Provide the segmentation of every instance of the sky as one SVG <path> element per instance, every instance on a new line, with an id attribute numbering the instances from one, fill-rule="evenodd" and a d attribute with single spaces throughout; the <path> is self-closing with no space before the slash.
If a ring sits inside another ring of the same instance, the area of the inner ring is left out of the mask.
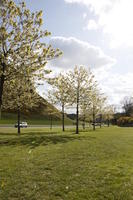
<path id="1" fill-rule="evenodd" d="M 103 92 L 108 96 L 110 104 L 118 105 L 125 96 L 133 96 L 133 25 L 132 21 L 133 17 L 133 0 L 36 0 L 26 0 L 26 4 L 32 11 L 43 10 L 43 16 L 44 20 L 43 29 L 48 29 L 52 34 L 48 41 L 49 43 L 63 51 L 63 56 L 50 62 L 48 65 L 53 71 L 53 73 L 57 73 L 63 71 L 74 68 L 75 65 L 83 65 L 92 70 Z M 15 0 L 18 2 L 21 0 Z"/>

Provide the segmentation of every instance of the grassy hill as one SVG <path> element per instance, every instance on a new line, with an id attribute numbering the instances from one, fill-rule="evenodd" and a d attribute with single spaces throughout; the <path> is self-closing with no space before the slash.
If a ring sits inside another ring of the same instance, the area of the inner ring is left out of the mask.
<path id="1" fill-rule="evenodd" d="M 40 96 L 39 97 L 39 102 L 36 107 L 35 107 L 31 109 L 25 109 L 21 110 L 21 121 L 27 121 L 29 125 L 30 124 L 35 124 L 46 125 L 50 124 L 51 119 L 51 115 L 52 117 L 53 124 L 57 124 L 57 125 L 61 124 L 61 112 L 52 105 L 45 100 L 45 99 Z M 17 119 L 17 110 L 3 110 L 2 113 L 2 117 L 0 121 L 0 124 L 12 124 L 16 123 Z M 74 122 L 66 116 L 65 119 L 65 123 L 67 124 L 71 124 Z"/>

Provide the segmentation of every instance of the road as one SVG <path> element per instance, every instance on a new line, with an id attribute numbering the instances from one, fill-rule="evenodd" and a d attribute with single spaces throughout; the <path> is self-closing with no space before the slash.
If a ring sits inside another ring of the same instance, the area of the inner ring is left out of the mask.
<path id="1" fill-rule="evenodd" d="M 50 125 L 29 125 L 28 128 L 50 128 Z M 5 124 L 2 125 L 1 123 L 0 128 L 14 128 L 14 125 L 8 124 L 10 125 L 3 125 Z M 65 128 L 73 128 L 76 126 L 74 125 L 65 125 Z M 56 128 L 62 128 L 62 126 L 60 125 L 54 125 L 51 127 Z"/>

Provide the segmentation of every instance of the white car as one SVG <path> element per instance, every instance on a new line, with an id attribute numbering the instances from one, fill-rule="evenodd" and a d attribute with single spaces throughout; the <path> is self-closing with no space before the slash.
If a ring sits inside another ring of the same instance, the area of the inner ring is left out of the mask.
<path id="1" fill-rule="evenodd" d="M 27 122 L 20 122 L 20 127 L 23 128 L 27 128 L 28 126 Z M 15 126 L 16 129 L 18 127 L 18 123 L 16 123 Z"/>

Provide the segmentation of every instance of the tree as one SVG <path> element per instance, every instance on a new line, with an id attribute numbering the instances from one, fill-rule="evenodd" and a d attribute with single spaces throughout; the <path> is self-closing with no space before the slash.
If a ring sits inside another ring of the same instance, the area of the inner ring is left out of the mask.
<path id="1" fill-rule="evenodd" d="M 86 119 L 88 115 L 87 110 L 88 104 L 87 106 L 86 100 L 85 100 L 80 107 L 80 119 L 83 123 L 82 122 L 83 129 L 85 129 Z"/>
<path id="2" fill-rule="evenodd" d="M 85 126 L 86 122 L 90 121 L 89 110 L 91 104 L 90 100 L 90 96 L 92 91 L 92 87 L 91 87 L 87 89 L 86 90 L 82 96 L 80 103 L 80 119 L 83 123 L 82 124 L 84 130 L 85 128 Z"/>
<path id="3" fill-rule="evenodd" d="M 84 95 L 86 93 L 90 94 L 93 86 L 94 80 L 94 76 L 90 71 L 89 69 L 88 71 L 82 66 L 81 65 L 78 69 L 77 65 L 72 72 L 71 69 L 68 73 L 69 87 L 69 101 L 72 105 L 76 105 L 76 134 L 80 133 L 79 132 L 79 112 L 80 106 L 85 98 Z"/>
<path id="4" fill-rule="evenodd" d="M 110 120 L 113 119 L 114 113 L 114 107 L 111 105 L 107 105 L 106 107 L 105 105 L 104 112 L 104 118 L 107 122 L 108 128 L 110 125 Z"/>
<path id="5" fill-rule="evenodd" d="M 46 66 L 47 61 L 51 59 L 60 55 L 62 53 L 57 49 L 53 49 L 51 45 L 46 45 L 46 43 L 41 40 L 51 34 L 46 30 L 44 31 L 41 29 L 43 21 L 42 18 L 42 11 L 34 13 L 30 12 L 30 10 L 26 8 L 24 1 L 17 5 L 13 0 L 1 0 L 3 6 L 0 9 L 0 113 L 1 113 L 3 93 L 6 88 L 4 86 L 6 81 L 10 81 L 14 79 L 18 80 L 21 76 L 30 76 L 32 75 L 35 79 L 39 78 L 43 78 L 48 71 L 44 69 L 45 64 Z"/>
<path id="6" fill-rule="evenodd" d="M 55 100 L 54 95 L 53 97 L 51 91 L 51 90 L 47 92 L 49 93 L 43 93 L 45 99 L 46 99 L 48 107 L 49 107 L 48 112 L 48 116 L 50 120 L 50 129 L 52 129 L 53 125 L 53 119 L 57 118 L 61 118 L 60 115 L 60 114 L 59 110 L 54 107 L 54 106 L 56 103 L 56 98 Z"/>
<path id="7" fill-rule="evenodd" d="M 20 136 L 20 126 L 21 112 L 25 110 L 25 112 L 29 109 L 31 109 L 37 106 L 38 101 L 39 103 L 39 98 L 37 94 L 35 89 L 34 84 L 30 78 L 30 80 L 28 79 L 27 81 L 27 77 L 21 77 L 21 80 L 19 77 L 19 80 L 14 79 L 14 80 L 9 82 L 7 81 L 6 80 L 5 87 L 6 89 L 4 90 L 3 97 L 3 107 L 4 109 L 10 111 L 8 110 L 13 110 L 17 111 L 18 125 L 17 124 L 18 129 L 18 133 Z"/>
<path id="8" fill-rule="evenodd" d="M 125 116 L 132 116 L 133 112 L 133 98 L 131 97 L 124 97 L 124 98 L 121 103 L 122 105 L 122 107 L 124 111 Z"/>
<path id="9" fill-rule="evenodd" d="M 100 92 L 98 88 L 97 89 L 97 85 L 95 85 L 95 87 L 92 93 L 91 94 L 91 104 L 90 106 L 92 115 L 92 119 L 93 123 L 92 122 L 93 126 L 93 129 L 95 132 L 96 118 L 97 115 L 101 115 L 101 114 L 102 110 L 101 112 L 103 105 L 104 107 L 105 100 L 106 102 L 106 97 L 103 97 L 105 96 L 101 93 Z M 100 128 L 101 126 L 101 116 L 100 117 Z"/>
<path id="10" fill-rule="evenodd" d="M 99 106 L 98 112 L 99 118 L 99 123 L 100 129 L 102 126 L 103 119 L 105 107 L 107 103 L 106 100 L 107 102 L 107 97 L 102 93 L 100 93 L 100 97 L 98 106 Z"/>
<path id="11" fill-rule="evenodd" d="M 68 103 L 68 89 L 69 91 L 67 76 L 63 74 L 60 73 L 57 77 L 51 79 L 50 78 L 48 82 L 52 85 L 52 89 L 49 90 L 49 95 L 48 95 L 51 100 L 53 103 L 54 104 L 61 106 L 62 114 L 62 131 L 65 131 L 65 108 Z"/>
<path id="12" fill-rule="evenodd" d="M 55 109 L 49 108 L 48 117 L 49 115 L 50 121 L 50 128 L 52 131 L 53 124 L 53 120 L 55 117 L 57 113 L 57 110 Z"/>

